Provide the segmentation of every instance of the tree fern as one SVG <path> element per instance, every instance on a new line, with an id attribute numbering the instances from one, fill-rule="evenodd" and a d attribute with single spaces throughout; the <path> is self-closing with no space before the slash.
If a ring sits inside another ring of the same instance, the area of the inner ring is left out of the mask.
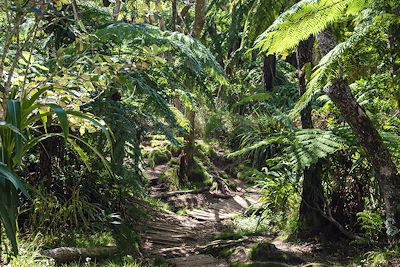
<path id="1" fill-rule="evenodd" d="M 255 44 L 255 48 L 268 54 L 281 53 L 288 51 L 294 48 L 300 41 L 305 40 L 311 35 L 315 35 L 325 29 L 332 23 L 341 19 L 343 15 L 356 14 L 362 10 L 367 5 L 367 0 L 302 0 L 291 8 L 279 16 L 275 21 L 264 33 L 260 35 Z"/>
<path id="2" fill-rule="evenodd" d="M 273 0 L 253 0 L 251 1 L 246 1 L 251 3 L 248 13 L 246 17 L 242 38 L 243 40 L 242 44 L 248 40 L 250 42 L 254 42 L 254 40 L 270 26 L 271 26 L 280 13 L 293 1 L 287 0 L 271 1 Z"/>
<path id="3" fill-rule="evenodd" d="M 333 153 L 340 149 L 344 148 L 343 141 L 337 136 L 330 131 L 325 131 L 314 129 L 305 129 L 301 130 L 295 131 L 294 135 L 288 135 L 288 141 L 290 141 L 290 145 L 283 150 L 283 155 L 284 162 L 292 168 L 299 172 L 317 162 L 319 159 L 324 158 L 328 155 Z"/>
<path id="4" fill-rule="evenodd" d="M 126 43 L 126 42 L 133 46 L 131 51 L 134 51 L 134 48 L 143 47 L 159 46 L 158 50 L 163 47 L 166 49 L 176 53 L 186 61 L 186 66 L 194 73 L 201 73 L 201 71 L 207 71 L 210 73 L 214 74 L 218 81 L 225 82 L 224 77 L 224 71 L 207 48 L 198 41 L 186 35 L 175 32 L 164 32 L 153 26 L 142 24 L 138 24 L 116 23 L 99 30 L 94 33 L 92 41 L 111 44 L 110 42 L 115 45 Z"/>
<path id="5" fill-rule="evenodd" d="M 292 130 L 277 134 L 273 134 L 269 138 L 251 145 L 231 154 L 230 157 L 236 157 L 243 156 L 259 148 L 278 144 L 282 146 L 281 150 L 278 157 L 279 163 L 275 168 L 280 168 L 283 164 L 298 172 L 303 170 L 316 162 L 321 158 L 325 158 L 326 156 L 344 148 L 344 141 L 331 131 L 325 131 L 317 129 L 302 129 L 300 130 Z"/>
<path id="6" fill-rule="evenodd" d="M 350 55 L 355 56 L 362 45 L 373 47 L 374 43 L 369 41 L 376 36 L 382 34 L 384 35 L 392 25 L 399 23 L 399 19 L 397 16 L 390 14 L 379 14 L 371 20 L 369 15 L 367 20 L 359 24 L 353 34 L 345 41 L 339 44 L 321 59 L 317 66 L 314 69 L 307 87 L 307 91 L 301 97 L 291 112 L 291 117 L 296 116 L 311 100 L 314 95 L 322 91 L 326 87 L 330 85 L 330 83 L 336 79 L 340 71 L 344 69 L 346 65 L 345 58 Z"/>

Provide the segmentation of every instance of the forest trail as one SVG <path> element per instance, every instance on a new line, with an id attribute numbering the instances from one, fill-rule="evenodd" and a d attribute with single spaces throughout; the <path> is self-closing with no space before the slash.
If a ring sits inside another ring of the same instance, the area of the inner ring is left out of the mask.
<path id="1" fill-rule="evenodd" d="M 159 259 L 170 266 L 183 267 L 217 267 L 229 266 L 236 263 L 250 264 L 255 263 L 261 266 L 342 266 L 351 259 L 353 250 L 345 246 L 341 249 L 337 249 L 337 245 L 301 242 L 297 243 L 286 242 L 276 238 L 276 233 L 268 231 L 252 235 L 246 235 L 235 237 L 229 235 L 235 227 L 235 217 L 242 214 L 244 218 L 249 207 L 258 208 L 262 194 L 261 190 L 239 179 L 226 177 L 230 186 L 228 190 L 215 192 L 208 188 L 194 192 L 180 191 L 171 191 L 163 175 L 173 167 L 169 162 L 144 169 L 149 182 L 148 193 L 153 197 L 168 205 L 170 209 L 157 209 L 149 207 L 147 220 L 140 224 L 141 229 L 137 229 L 142 240 L 143 256 L 148 259 Z M 217 155 L 213 160 L 204 165 L 210 175 L 228 175 L 230 166 L 228 162 L 224 161 L 224 151 L 216 151 Z M 267 252 L 255 261 L 251 259 L 250 252 L 254 247 L 259 245 L 263 246 L 261 250 Z M 176 158 L 172 158 L 170 162 L 179 162 Z M 230 251 L 230 255 L 224 255 L 225 251 Z"/>
<path id="2" fill-rule="evenodd" d="M 171 197 L 166 200 L 169 204 L 175 207 L 187 208 L 185 216 L 180 216 L 172 212 L 158 212 L 152 216 L 152 220 L 147 223 L 147 226 L 141 237 L 144 242 L 144 248 L 146 253 L 152 258 L 161 258 L 173 266 L 181 267 L 210 266 L 228 266 L 228 262 L 224 259 L 218 258 L 205 253 L 205 246 L 210 243 L 215 235 L 219 233 L 230 224 L 232 218 L 246 211 L 249 207 L 258 203 L 261 196 L 261 192 L 247 185 L 239 180 L 234 180 L 233 182 L 236 188 L 227 195 L 213 194 L 208 191 L 197 194 L 185 194 Z M 149 191 L 160 191 L 162 185 L 156 182 L 159 176 L 166 168 L 166 165 L 159 165 L 152 169 L 147 169 L 147 174 L 153 185 Z"/>

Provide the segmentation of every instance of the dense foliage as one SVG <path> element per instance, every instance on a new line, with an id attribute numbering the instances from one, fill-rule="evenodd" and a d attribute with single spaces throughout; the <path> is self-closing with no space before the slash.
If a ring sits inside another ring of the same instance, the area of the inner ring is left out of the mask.
<path id="1" fill-rule="evenodd" d="M 111 234 L 124 255 L 139 252 L 140 244 L 134 229 L 146 215 L 143 207 L 154 204 L 146 189 L 149 183 L 143 171 L 148 166 L 170 163 L 170 188 L 196 189 L 206 184 L 223 193 L 229 186 L 229 178 L 207 173 L 211 159 L 218 157 L 200 139 L 227 153 L 220 161 L 226 163 L 226 172 L 261 189 L 263 205 L 253 213 L 269 223 L 270 231 L 283 231 L 299 238 L 349 239 L 356 242 L 396 247 L 400 233 L 400 165 L 400 72 L 400 6 L 397 0 L 310 0 L 292 1 L 234 0 L 190 1 L 138 0 L 134 1 L 28 0 L 3 0 L 0 9 L 0 89 L 1 93 L 0 136 L 0 266 L 4 254 L 18 256 L 18 240 L 34 243 L 38 235 L 43 235 L 44 248 L 74 243 L 80 235 Z M 157 149 L 146 150 L 149 143 Z"/>

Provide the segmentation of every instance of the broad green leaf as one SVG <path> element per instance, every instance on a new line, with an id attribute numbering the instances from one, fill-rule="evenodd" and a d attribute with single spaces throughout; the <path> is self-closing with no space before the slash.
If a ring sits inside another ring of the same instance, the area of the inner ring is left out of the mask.
<path id="1" fill-rule="evenodd" d="M 69 124 L 67 116 L 67 112 L 61 107 L 55 104 L 50 104 L 48 105 L 51 109 L 57 116 L 60 123 L 60 125 L 63 131 L 65 139 L 66 138 L 68 138 L 69 132 Z"/>

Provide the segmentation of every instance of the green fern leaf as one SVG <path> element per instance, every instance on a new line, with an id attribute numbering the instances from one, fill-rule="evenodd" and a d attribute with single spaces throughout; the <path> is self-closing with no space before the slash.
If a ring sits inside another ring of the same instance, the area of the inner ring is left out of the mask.
<path id="1" fill-rule="evenodd" d="M 338 20 L 347 14 L 355 14 L 362 10 L 366 5 L 368 1 L 356 0 L 302 0 L 277 18 L 273 24 L 256 40 L 255 49 L 259 50 L 268 54 L 281 53 L 288 51 L 296 47 L 299 42 L 306 39 L 311 35 L 315 35 L 327 28 L 332 23 Z"/>

